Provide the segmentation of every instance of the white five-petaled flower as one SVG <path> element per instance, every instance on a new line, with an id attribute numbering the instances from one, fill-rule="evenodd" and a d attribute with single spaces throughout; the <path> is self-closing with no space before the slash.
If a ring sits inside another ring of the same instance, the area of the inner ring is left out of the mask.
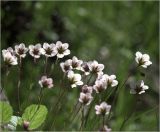
<path id="1" fill-rule="evenodd" d="M 15 50 L 16 54 L 20 57 L 25 58 L 26 54 L 28 50 L 28 48 L 26 48 L 24 43 L 22 43 L 18 45 L 15 45 Z"/>
<path id="2" fill-rule="evenodd" d="M 67 75 L 68 78 L 70 82 L 72 88 L 76 87 L 78 85 L 83 85 L 83 82 L 81 80 L 81 75 L 80 74 L 76 74 L 72 71 L 69 71 Z"/>
<path id="3" fill-rule="evenodd" d="M 68 43 L 63 43 L 59 41 L 56 42 L 57 54 L 57 58 L 64 58 L 62 57 L 66 56 L 70 54 L 70 50 L 68 49 L 69 45 Z"/>
<path id="4" fill-rule="evenodd" d="M 107 124 L 106 126 L 105 124 L 102 128 L 101 127 L 99 131 L 102 132 L 111 132 L 111 128 L 108 128 Z"/>
<path id="5" fill-rule="evenodd" d="M 57 53 L 56 45 L 52 43 L 53 44 L 44 43 L 43 45 L 43 49 L 44 49 L 42 54 L 43 54 L 47 57 L 52 57 L 56 55 Z"/>
<path id="6" fill-rule="evenodd" d="M 88 93 L 92 94 L 93 89 L 92 88 L 91 86 L 85 85 L 84 85 L 81 90 L 83 94 L 84 93 Z"/>
<path id="7" fill-rule="evenodd" d="M 103 64 L 99 64 L 98 62 L 94 60 L 95 61 L 90 62 L 89 67 L 90 71 L 94 73 L 98 73 L 103 71 L 104 67 L 104 65 Z"/>
<path id="8" fill-rule="evenodd" d="M 71 65 L 73 69 L 81 70 L 81 65 L 83 62 L 84 61 L 80 60 L 75 56 L 74 55 L 71 61 Z"/>
<path id="9" fill-rule="evenodd" d="M 95 86 L 94 84 L 93 89 L 97 92 L 95 93 L 100 93 L 106 89 L 107 87 L 107 83 L 105 81 L 101 80 L 96 80 L 95 82 Z"/>
<path id="10" fill-rule="evenodd" d="M 141 85 L 137 85 L 133 88 L 131 88 L 130 93 L 133 94 L 140 94 L 145 93 L 145 89 L 146 91 L 149 87 L 146 85 L 144 85 L 144 81 L 142 80 L 140 84 Z"/>
<path id="11" fill-rule="evenodd" d="M 89 105 L 93 99 L 92 95 L 89 93 L 85 93 L 81 92 L 80 94 L 79 101 L 80 102 L 84 105 Z"/>
<path id="12" fill-rule="evenodd" d="M 142 53 L 138 51 L 137 53 L 136 51 L 136 59 L 135 57 L 136 62 L 140 65 L 139 66 L 145 67 L 143 68 L 146 68 L 153 63 L 150 61 L 150 58 L 148 54 L 142 54 Z"/>
<path id="13" fill-rule="evenodd" d="M 105 102 L 102 102 L 100 105 L 96 105 L 95 107 L 96 113 L 97 115 L 101 115 L 106 116 L 104 115 L 109 114 L 111 107 L 111 105 L 109 105 Z"/>
<path id="14" fill-rule="evenodd" d="M 64 62 L 60 63 L 60 66 L 63 72 L 69 72 L 67 71 L 72 70 L 71 64 L 71 60 L 69 60 L 71 59 L 67 60 Z"/>
<path id="15" fill-rule="evenodd" d="M 51 88 L 55 85 L 53 85 L 53 81 L 52 78 L 47 78 L 47 76 L 42 76 L 40 81 L 39 79 L 39 83 L 42 88 Z"/>
<path id="16" fill-rule="evenodd" d="M 7 49 L 8 50 L 3 49 L 5 50 L 2 50 L 2 54 L 4 61 L 7 65 L 17 65 L 18 64 L 17 59 L 17 57 L 13 55 L 11 51 Z"/>
<path id="17" fill-rule="evenodd" d="M 116 76 L 114 75 L 109 75 L 105 74 L 102 76 L 102 80 L 106 81 L 107 85 L 113 87 L 114 87 L 118 85 L 118 81 L 116 80 Z"/>
<path id="18" fill-rule="evenodd" d="M 40 58 L 40 55 L 45 51 L 41 48 L 41 44 L 38 44 L 34 45 L 30 45 L 29 47 L 29 51 L 30 55 L 37 59 L 38 58 Z"/>
<path id="19" fill-rule="evenodd" d="M 89 75 L 90 74 L 89 63 L 85 62 L 83 62 L 81 66 L 81 69 L 84 73 L 84 75 Z"/>

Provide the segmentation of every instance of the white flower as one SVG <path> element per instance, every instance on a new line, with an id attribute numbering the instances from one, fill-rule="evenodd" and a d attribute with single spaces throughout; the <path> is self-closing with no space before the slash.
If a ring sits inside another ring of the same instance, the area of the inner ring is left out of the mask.
<path id="1" fill-rule="evenodd" d="M 105 81 L 101 80 L 96 80 L 95 85 L 94 84 L 93 89 L 97 92 L 95 93 L 100 93 L 106 89 L 107 87 L 107 83 Z"/>
<path id="2" fill-rule="evenodd" d="M 16 55 L 16 54 L 14 50 L 13 51 L 12 47 L 8 47 L 8 48 L 3 50 L 3 54 L 7 53 L 8 52 L 12 53 L 10 54 L 14 56 Z"/>
<path id="3" fill-rule="evenodd" d="M 26 48 L 24 43 L 19 44 L 21 45 L 15 45 L 15 50 L 16 54 L 20 57 L 25 58 L 26 54 L 28 50 L 28 48 Z"/>
<path id="4" fill-rule="evenodd" d="M 42 88 L 52 88 L 53 86 L 53 82 L 52 78 L 47 78 L 47 76 L 43 76 L 42 76 L 40 81 L 39 79 L 39 83 Z"/>
<path id="5" fill-rule="evenodd" d="M 65 62 L 60 63 L 60 66 L 63 72 L 67 72 L 72 69 L 71 65 L 72 61 L 69 59 L 70 60 L 66 60 Z"/>
<path id="6" fill-rule="evenodd" d="M 34 57 L 35 58 L 40 58 L 40 55 L 45 51 L 41 48 L 41 44 L 37 44 L 34 46 L 35 45 L 30 45 L 29 47 L 29 51 L 30 55 Z"/>
<path id="7" fill-rule="evenodd" d="M 107 128 L 109 127 L 105 125 L 98 131 L 103 132 L 111 132 L 111 128 Z"/>
<path id="8" fill-rule="evenodd" d="M 98 62 L 96 61 L 92 61 L 94 62 L 90 62 L 89 68 L 91 72 L 95 73 L 102 72 L 103 68 L 104 70 L 104 65 L 102 64 L 98 64 Z"/>
<path id="9" fill-rule="evenodd" d="M 81 70 L 81 64 L 84 62 L 82 60 L 78 60 L 78 58 L 74 56 L 73 57 L 71 61 L 71 65 L 73 69 Z"/>
<path id="10" fill-rule="evenodd" d="M 95 106 L 96 114 L 99 115 L 104 115 L 102 116 L 109 114 L 111 107 L 111 105 L 109 105 L 105 102 L 103 102 L 99 105 L 97 105 Z"/>
<path id="11" fill-rule="evenodd" d="M 90 93 L 91 94 L 93 90 L 91 86 L 85 85 L 84 85 L 81 90 L 83 94 L 84 93 Z"/>
<path id="12" fill-rule="evenodd" d="M 83 85 L 83 82 L 81 80 L 81 75 L 80 74 L 76 74 L 72 71 L 69 71 L 67 77 L 68 75 L 69 82 L 70 80 L 71 86 L 72 88 L 76 87 L 78 85 Z"/>
<path id="13" fill-rule="evenodd" d="M 86 93 L 86 94 L 81 92 L 80 94 L 79 101 L 80 102 L 85 105 L 89 105 L 93 99 L 93 98 L 90 93 Z"/>
<path id="14" fill-rule="evenodd" d="M 2 50 L 2 54 L 4 61 L 7 65 L 17 65 L 18 64 L 17 59 L 17 57 L 12 54 L 11 51 L 7 50 L 9 49 L 5 50 L 6 49 Z"/>
<path id="15" fill-rule="evenodd" d="M 65 44 L 61 43 L 63 42 L 57 41 L 56 46 L 58 54 L 57 52 L 57 58 L 64 58 L 62 57 L 66 56 L 70 54 L 70 50 L 68 49 L 69 45 L 68 43 L 63 43 Z"/>
<path id="16" fill-rule="evenodd" d="M 89 63 L 85 62 L 83 62 L 81 66 L 81 70 L 83 71 L 85 75 L 89 75 L 90 74 Z"/>
<path id="17" fill-rule="evenodd" d="M 110 76 L 106 74 L 105 74 L 101 76 L 101 79 L 105 81 L 106 81 L 107 85 L 113 87 L 117 86 L 118 85 L 118 81 L 116 80 L 116 76 L 114 75 L 110 75 Z"/>
<path id="18" fill-rule="evenodd" d="M 56 55 L 57 53 L 56 45 L 55 44 L 51 44 L 45 43 L 43 45 L 44 52 L 42 53 L 47 57 L 52 57 Z"/>
<path id="19" fill-rule="evenodd" d="M 145 89 L 146 91 L 149 87 L 146 85 L 144 85 L 144 81 L 142 80 L 139 87 L 139 85 L 135 85 L 137 86 L 133 88 L 131 88 L 130 93 L 133 94 L 140 94 L 145 93 Z"/>
<path id="20" fill-rule="evenodd" d="M 148 54 L 142 54 L 142 53 L 138 51 L 137 53 L 136 51 L 136 59 L 135 57 L 136 62 L 140 65 L 139 66 L 145 67 L 143 68 L 146 68 L 153 63 L 150 61 L 150 58 Z"/>

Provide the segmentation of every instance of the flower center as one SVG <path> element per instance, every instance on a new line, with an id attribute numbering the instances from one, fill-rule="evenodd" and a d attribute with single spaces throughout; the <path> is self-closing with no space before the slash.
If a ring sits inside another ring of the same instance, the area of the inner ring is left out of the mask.
<path id="1" fill-rule="evenodd" d="M 64 47 L 60 47 L 59 49 L 58 47 L 58 53 L 60 54 L 64 54 L 62 53 L 66 50 L 62 48 Z"/>
<path id="2" fill-rule="evenodd" d="M 39 50 L 38 49 L 34 49 L 33 52 L 34 55 L 38 55 L 39 54 Z"/>

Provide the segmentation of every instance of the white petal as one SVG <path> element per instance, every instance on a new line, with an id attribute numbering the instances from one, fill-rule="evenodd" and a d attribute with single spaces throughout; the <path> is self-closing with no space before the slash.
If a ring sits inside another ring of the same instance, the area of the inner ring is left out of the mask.
<path id="1" fill-rule="evenodd" d="M 151 61 L 147 61 L 143 64 L 147 66 L 148 66 L 152 64 L 152 62 Z"/>
<path id="2" fill-rule="evenodd" d="M 143 54 L 143 59 L 144 61 L 148 61 L 150 58 L 148 54 Z"/>
<path id="3" fill-rule="evenodd" d="M 67 75 L 68 78 L 72 78 L 74 76 L 74 72 L 73 71 L 69 71 Z"/>
<path id="4" fill-rule="evenodd" d="M 64 49 L 68 49 L 69 45 L 68 43 L 64 43 L 63 46 Z"/>
<path id="5" fill-rule="evenodd" d="M 59 54 L 58 52 L 57 57 L 59 58 L 63 58 L 64 56 L 64 54 Z"/>
<path id="6" fill-rule="evenodd" d="M 36 43 L 35 48 L 40 49 L 41 48 L 41 44 L 37 44 Z"/>
<path id="7" fill-rule="evenodd" d="M 144 85 L 143 88 L 145 90 L 147 90 L 149 87 L 146 85 Z"/>
<path id="8" fill-rule="evenodd" d="M 142 53 L 138 51 L 137 53 L 136 51 L 136 57 L 141 58 L 142 58 Z"/>
<path id="9" fill-rule="evenodd" d="M 146 92 L 145 91 L 141 91 L 137 94 L 141 94 Z"/>
<path id="10" fill-rule="evenodd" d="M 147 65 L 140 65 L 144 68 L 147 68 Z"/>
<path id="11" fill-rule="evenodd" d="M 117 80 L 113 80 L 111 86 L 114 87 L 118 85 L 118 81 Z"/>
<path id="12" fill-rule="evenodd" d="M 63 54 L 65 55 L 69 55 L 70 54 L 70 50 L 66 49 L 68 50 L 65 50 Z"/>
<path id="13" fill-rule="evenodd" d="M 79 81 L 80 79 L 81 81 L 81 75 L 79 74 L 75 74 L 75 80 Z"/>
<path id="14" fill-rule="evenodd" d="M 31 50 L 35 47 L 33 45 L 29 45 L 29 49 Z"/>
<path id="15" fill-rule="evenodd" d="M 62 46 L 62 42 L 61 41 L 57 41 L 56 44 L 57 49 L 58 48 Z"/>
<path id="16" fill-rule="evenodd" d="M 44 49 L 46 49 L 51 46 L 47 43 L 44 43 L 43 46 Z"/>
<path id="17" fill-rule="evenodd" d="M 83 82 L 81 81 L 76 82 L 77 85 L 83 85 Z"/>
<path id="18" fill-rule="evenodd" d="M 112 80 L 116 79 L 116 76 L 114 75 L 110 75 L 110 79 Z"/>
<path id="19" fill-rule="evenodd" d="M 103 64 L 99 64 L 98 66 L 100 71 L 102 71 L 104 69 L 104 65 Z"/>

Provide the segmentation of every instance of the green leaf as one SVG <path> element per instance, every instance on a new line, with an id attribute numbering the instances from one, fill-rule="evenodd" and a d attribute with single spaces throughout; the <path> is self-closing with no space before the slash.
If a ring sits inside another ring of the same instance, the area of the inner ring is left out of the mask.
<path id="1" fill-rule="evenodd" d="M 44 121 L 48 112 L 47 108 L 43 105 L 30 105 L 30 106 L 26 108 L 23 115 L 22 116 L 23 121 L 25 121 L 29 122 L 29 128 L 27 129 L 32 130 L 38 128 Z"/>
<path id="2" fill-rule="evenodd" d="M 6 123 L 10 121 L 11 117 L 13 114 L 13 110 L 11 106 L 6 102 L 2 101 L 0 101 L 0 123 Z"/>
<path id="3" fill-rule="evenodd" d="M 10 121 L 8 125 L 9 130 L 14 130 L 15 131 L 18 124 L 18 121 L 21 120 L 21 117 L 17 116 L 12 116 Z"/>

